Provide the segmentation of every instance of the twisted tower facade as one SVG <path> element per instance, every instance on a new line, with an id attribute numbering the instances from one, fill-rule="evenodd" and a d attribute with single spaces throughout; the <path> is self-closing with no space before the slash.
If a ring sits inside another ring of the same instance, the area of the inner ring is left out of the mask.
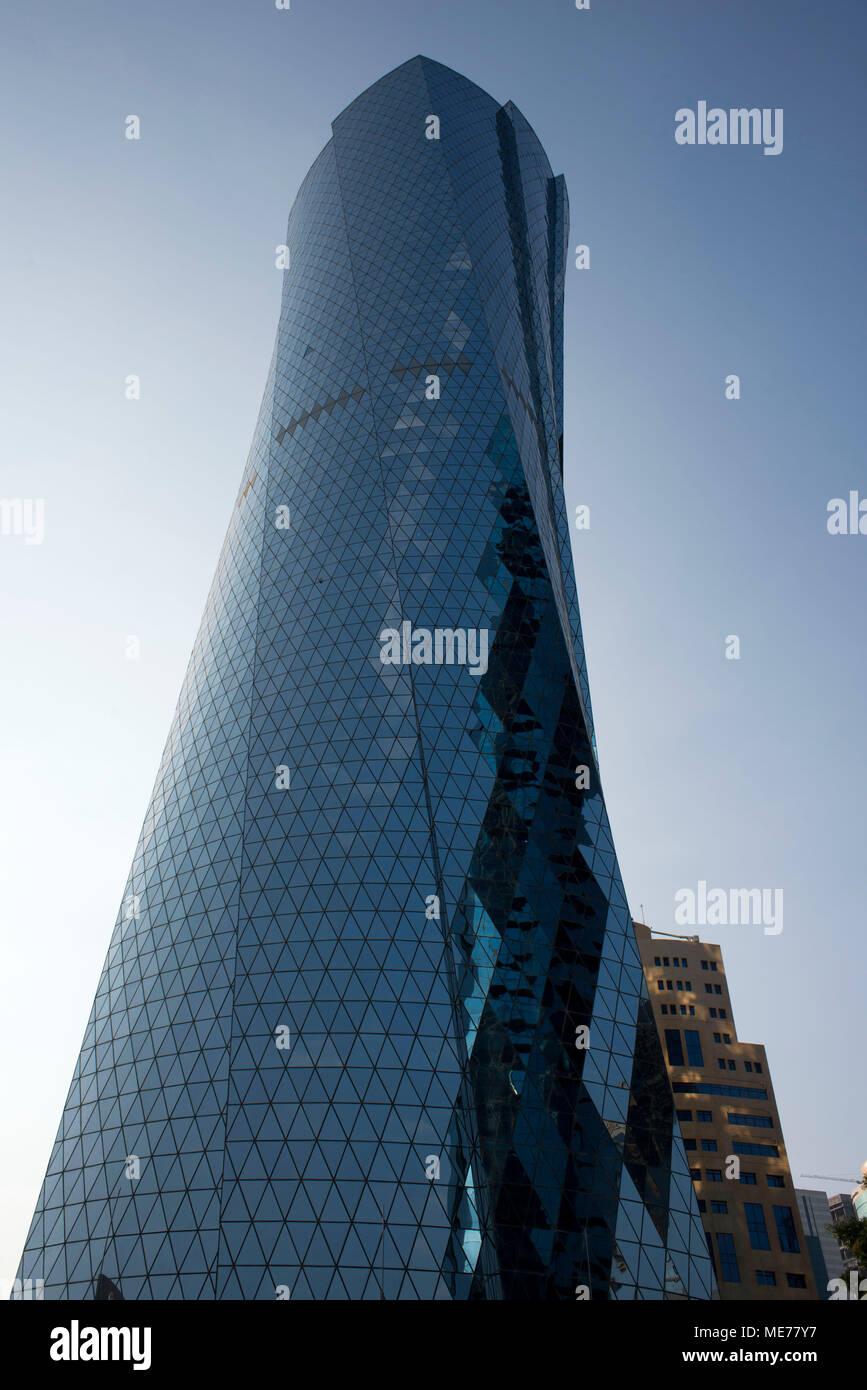
<path id="1" fill-rule="evenodd" d="M 436 62 L 416 57 L 376 83 L 339 115 L 290 212 L 280 324 L 259 421 L 127 884 L 19 1275 L 44 1279 L 46 1298 L 203 1299 L 532 1299 L 710 1297 L 712 1278 L 600 788 L 562 481 L 562 312 L 568 231 L 566 192 L 522 114 Z"/>

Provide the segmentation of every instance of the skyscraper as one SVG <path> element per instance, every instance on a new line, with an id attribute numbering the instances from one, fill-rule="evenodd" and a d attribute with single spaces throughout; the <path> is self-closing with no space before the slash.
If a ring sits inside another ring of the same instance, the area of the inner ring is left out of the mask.
<path id="1" fill-rule="evenodd" d="M 818 1295 L 811 1250 L 806 1241 L 764 1046 L 739 1040 L 720 946 L 667 932 L 653 938 L 649 926 L 635 922 L 635 930 L 659 1033 L 664 1046 L 680 1123 L 709 1246 L 713 1251 L 722 1300 L 816 1300 Z"/>
<path id="2" fill-rule="evenodd" d="M 830 1206 L 827 1193 L 823 1190 L 794 1189 L 798 1206 L 807 1249 L 811 1261 L 818 1298 L 825 1299 L 829 1298 L 828 1281 L 838 1274 L 843 1265 L 838 1244 L 828 1229 L 831 1221 Z"/>
<path id="3" fill-rule="evenodd" d="M 713 1280 L 601 793 L 562 482 L 562 312 L 568 231 L 566 192 L 522 114 L 436 62 L 417 57 L 376 83 L 339 115 L 290 212 L 278 335 L 253 443 L 147 814 L 19 1275 L 45 1279 L 45 1297 L 193 1299 L 356 1298 L 446 1299 L 709 1298 Z"/>

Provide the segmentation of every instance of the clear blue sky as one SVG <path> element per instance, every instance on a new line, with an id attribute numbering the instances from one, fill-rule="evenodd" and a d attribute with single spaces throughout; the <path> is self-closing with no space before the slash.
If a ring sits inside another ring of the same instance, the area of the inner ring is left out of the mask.
<path id="1" fill-rule="evenodd" d="M 859 0 L 593 0 L 585 13 L 568 0 L 297 0 L 283 13 L 269 0 L 201 0 L 35 5 L 18 2 L 4 11 L 0 97 L 3 187 L 0 496 L 45 498 L 45 543 L 1 536 L 0 891 L 3 929 L 0 1274 L 13 1274 L 47 1160 L 148 797 L 253 431 L 276 326 L 281 285 L 273 260 L 298 183 L 328 137 L 331 118 L 377 77 L 419 51 L 456 68 L 525 113 L 570 188 L 573 244 L 589 243 L 592 266 L 567 278 L 566 501 L 591 505 L 591 529 L 574 540 L 604 786 L 632 912 L 674 931 L 674 892 L 694 885 L 783 888 L 786 924 L 775 938 L 752 926 L 707 929 L 724 949 L 740 1037 L 767 1045 L 793 1170 L 855 1177 L 867 1151 L 863 1074 L 864 947 L 865 583 L 867 536 L 829 537 L 827 501 L 867 485 L 864 461 L 864 164 L 867 9 Z M 674 112 L 698 104 L 784 108 L 784 152 L 676 145 Z M 123 119 L 134 112 L 143 124 L 139 143 L 123 139 Z M 726 374 L 741 376 L 742 400 L 724 400 Z M 126 635 L 141 637 L 142 661 L 124 661 Z M 141 376 L 142 400 L 124 400 L 124 377 Z M 723 659 L 728 634 L 741 636 L 741 661 Z"/>

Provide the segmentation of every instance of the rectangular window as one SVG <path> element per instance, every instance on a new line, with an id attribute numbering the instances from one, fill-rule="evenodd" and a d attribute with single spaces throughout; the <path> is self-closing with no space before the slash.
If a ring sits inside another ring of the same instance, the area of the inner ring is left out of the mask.
<path id="1" fill-rule="evenodd" d="M 701 1145 L 702 1151 L 709 1152 L 717 1152 L 718 1148 L 717 1140 L 711 1139 L 703 1139 L 701 1141 Z"/>
<path id="2" fill-rule="evenodd" d="M 745 1059 L 744 1064 L 745 1071 L 752 1072 L 752 1062 Z"/>
<path id="3" fill-rule="evenodd" d="M 727 1201 L 723 1200 L 711 1200 L 711 1210 L 712 1214 L 723 1215 L 727 1215 L 728 1213 Z"/>
<path id="4" fill-rule="evenodd" d="M 673 990 L 673 984 L 672 980 L 666 980 L 666 988 L 669 992 Z"/>
<path id="5" fill-rule="evenodd" d="M 722 1040 L 721 1032 L 713 1031 L 713 1041 L 717 1044 L 721 1044 Z"/>
<path id="6" fill-rule="evenodd" d="M 727 1012 L 725 1008 L 719 1008 L 719 1019 L 727 1019 Z"/>
<path id="7" fill-rule="evenodd" d="M 776 1286 L 776 1280 L 774 1272 L 769 1270 L 757 1270 L 756 1275 L 758 1285 Z"/>
<path id="8" fill-rule="evenodd" d="M 739 1178 L 739 1182 L 744 1185 L 757 1185 L 757 1178 L 755 1172 L 741 1171 Z"/>
<path id="9" fill-rule="evenodd" d="M 668 1014 L 668 1006 L 665 1004 L 661 1004 L 661 1012 L 664 1016 Z"/>
<path id="10" fill-rule="evenodd" d="M 718 1058 L 717 1061 L 718 1068 L 722 1070 L 726 1070 L 726 1063 L 724 1058 Z"/>
<path id="11" fill-rule="evenodd" d="M 721 1279 L 726 1282 L 740 1282 L 740 1275 L 736 1257 L 733 1237 L 731 1233 L 719 1232 L 716 1237 L 719 1259 Z"/>
<path id="12" fill-rule="evenodd" d="M 665 987 L 664 982 L 661 978 L 657 983 L 657 987 L 659 992 L 664 992 Z"/>
<path id="13" fill-rule="evenodd" d="M 696 1168 L 697 1169 L 690 1169 L 690 1177 L 693 1182 L 699 1182 L 701 1179 L 701 1170 Z"/>
<path id="14" fill-rule="evenodd" d="M 728 1112 L 728 1123 L 752 1127 L 773 1128 L 773 1121 L 770 1116 Z"/>
<path id="15" fill-rule="evenodd" d="M 705 992 L 709 994 L 713 994 L 713 988 L 711 984 L 705 983 Z"/>
<path id="16" fill-rule="evenodd" d="M 697 1110 L 696 1117 L 698 1122 L 712 1122 L 712 1112 L 708 1110 Z"/>
<path id="17" fill-rule="evenodd" d="M 698 1209 L 701 1214 L 706 1213 L 706 1203 L 705 1199 L 698 1199 Z"/>
<path id="18" fill-rule="evenodd" d="M 676 1113 L 678 1121 L 685 1122 L 690 1122 L 692 1119 L 692 1111 L 689 1109 L 677 1109 Z"/>
<path id="19" fill-rule="evenodd" d="M 762 1205 L 759 1203 L 745 1202 L 744 1207 L 749 1235 L 751 1248 L 763 1250 L 770 1250 L 771 1246 Z"/>
<path id="20" fill-rule="evenodd" d="M 721 996 L 722 990 L 721 986 L 716 984 L 718 985 L 714 985 L 714 993 Z"/>
<path id="21" fill-rule="evenodd" d="M 728 1068 L 731 1072 L 736 1070 L 736 1062 L 733 1060 L 728 1060 Z"/>
<path id="22" fill-rule="evenodd" d="M 803 1275 L 794 1273 L 787 1273 L 787 1283 L 790 1288 L 807 1289 L 806 1280 Z"/>
<path id="23" fill-rule="evenodd" d="M 761 1063 L 754 1063 L 754 1068 L 755 1072 L 761 1074 L 763 1070 Z"/>
<path id="24" fill-rule="evenodd" d="M 767 1183 L 769 1187 L 780 1188 L 785 1188 L 785 1181 L 783 1176 L 774 1174 L 767 1174 Z"/>
<path id="25" fill-rule="evenodd" d="M 686 1015 L 687 1011 L 686 1006 L 682 1005 L 680 1007 L 680 1014 L 682 1015 Z"/>
<path id="26" fill-rule="evenodd" d="M 717 971 L 717 963 L 715 962 L 711 962 L 710 967 L 711 971 Z"/>
<path id="27" fill-rule="evenodd" d="M 716 1008 L 711 1007 L 709 1010 L 709 1014 L 711 1018 L 717 1018 L 717 1012 Z"/>
<path id="28" fill-rule="evenodd" d="M 680 1031 L 675 1029 L 665 1029 L 665 1037 L 669 1064 L 676 1066 L 684 1066 L 685 1062 Z"/>
<path id="29" fill-rule="evenodd" d="M 685 982 L 685 988 L 687 992 L 692 992 L 692 986 L 691 981 L 687 979 Z"/>
<path id="30" fill-rule="evenodd" d="M 684 1034 L 688 1059 L 691 1066 L 699 1068 L 703 1068 L 704 1064 L 702 1050 L 700 1040 L 700 1036 L 697 1030 L 685 1029 Z"/>
<path id="31" fill-rule="evenodd" d="M 705 1179 L 709 1182 L 722 1182 L 722 1171 L 718 1169 L 705 1169 Z"/>
<path id="32" fill-rule="evenodd" d="M 690 1005 L 689 1008 L 689 1015 L 694 1017 L 695 1015 L 695 1006 Z"/>
<path id="33" fill-rule="evenodd" d="M 775 1205 L 773 1209 L 776 1223 L 777 1232 L 781 1248 L 785 1253 L 800 1253 L 792 1209 L 787 1206 Z"/>
<path id="34" fill-rule="evenodd" d="M 731 1042 L 731 1037 L 729 1033 L 725 1033 L 721 1036 L 723 1036 L 723 1040 L 724 1044 L 729 1045 Z"/>
<path id="35" fill-rule="evenodd" d="M 752 1099 L 767 1099 L 767 1092 L 761 1089 L 716 1083 L 688 1081 L 673 1083 L 672 1088 L 675 1094 L 687 1094 L 725 1096 Z"/>
<path id="36" fill-rule="evenodd" d="M 661 958 L 658 956 L 654 956 L 654 962 L 655 966 L 660 967 L 661 965 Z"/>
<path id="37" fill-rule="evenodd" d="M 669 959 L 666 955 L 663 958 L 663 965 L 666 967 L 670 966 L 669 965 Z"/>
<path id="38" fill-rule="evenodd" d="M 739 1154 L 752 1156 L 773 1157 L 779 1157 L 779 1151 L 777 1145 L 766 1145 L 744 1141 L 735 1140 L 732 1147 L 735 1154 Z"/>
<path id="39" fill-rule="evenodd" d="M 697 1149 L 697 1140 L 694 1138 L 686 1138 L 683 1140 L 684 1148 L 688 1151 L 692 1151 Z"/>
<path id="40" fill-rule="evenodd" d="M 683 980 L 676 980 L 676 986 L 678 991 L 683 991 Z"/>
<path id="41" fill-rule="evenodd" d="M 701 968 L 706 971 L 708 970 L 708 963 L 706 960 L 702 960 L 701 964 Z"/>

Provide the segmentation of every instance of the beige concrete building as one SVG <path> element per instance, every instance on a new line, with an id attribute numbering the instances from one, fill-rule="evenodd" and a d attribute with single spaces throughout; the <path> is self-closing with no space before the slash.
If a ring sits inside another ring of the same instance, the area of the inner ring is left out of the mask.
<path id="1" fill-rule="evenodd" d="M 818 1296 L 763 1045 L 738 1040 L 720 947 L 692 937 L 653 936 L 646 924 L 634 923 L 635 931 L 704 1226 L 722 1300 L 816 1300 Z"/>

